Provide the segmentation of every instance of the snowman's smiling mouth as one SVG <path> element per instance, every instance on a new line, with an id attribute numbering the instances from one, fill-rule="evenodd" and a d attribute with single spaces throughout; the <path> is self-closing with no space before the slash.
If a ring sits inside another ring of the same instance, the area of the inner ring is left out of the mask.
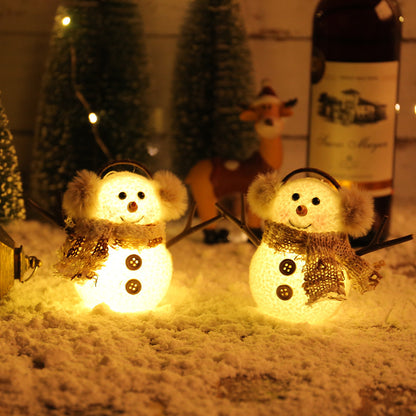
<path id="1" fill-rule="evenodd" d="M 310 224 L 306 226 L 302 226 L 294 224 L 291 220 L 289 220 L 289 224 L 293 227 L 299 229 L 305 229 L 309 228 L 312 224 Z"/>
<path id="2" fill-rule="evenodd" d="M 121 218 L 122 222 L 125 222 L 133 224 L 137 224 L 139 223 L 143 220 L 144 216 L 143 216 L 139 219 L 135 221 L 129 221 L 120 216 L 120 220 Z"/>

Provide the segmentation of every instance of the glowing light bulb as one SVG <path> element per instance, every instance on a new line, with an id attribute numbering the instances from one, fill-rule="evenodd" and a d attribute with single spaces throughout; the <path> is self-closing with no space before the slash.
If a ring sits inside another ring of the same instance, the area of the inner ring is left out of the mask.
<path id="1" fill-rule="evenodd" d="M 414 105 L 414 112 L 416 115 L 416 105 Z"/>
<path id="2" fill-rule="evenodd" d="M 98 119 L 98 115 L 97 117 L 96 113 L 92 112 L 88 115 L 89 122 L 92 124 L 93 124 L 97 123 Z"/>
<path id="3" fill-rule="evenodd" d="M 394 107 L 396 112 L 399 113 L 400 111 L 400 104 L 398 103 L 396 103 Z"/>
<path id="4" fill-rule="evenodd" d="M 65 16 L 62 20 L 62 22 L 61 20 L 63 26 L 68 26 L 70 24 L 71 20 L 72 19 L 68 16 Z"/>

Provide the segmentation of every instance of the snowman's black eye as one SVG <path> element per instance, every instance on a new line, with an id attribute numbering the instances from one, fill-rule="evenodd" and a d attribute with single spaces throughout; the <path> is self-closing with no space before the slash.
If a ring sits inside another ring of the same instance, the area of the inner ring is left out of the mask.
<path id="1" fill-rule="evenodd" d="M 118 196 L 120 198 L 118 199 L 124 200 L 127 196 L 128 195 L 124 192 L 120 192 Z"/>
<path id="2" fill-rule="evenodd" d="M 320 199 L 318 197 L 314 197 L 312 200 L 312 204 L 315 205 L 319 205 L 320 203 Z"/>
<path id="3" fill-rule="evenodd" d="M 144 192 L 140 191 L 139 193 L 138 191 L 138 195 L 139 199 L 144 199 L 145 197 L 145 196 Z"/>
<path id="4" fill-rule="evenodd" d="M 301 196 L 297 193 L 294 193 L 292 196 L 292 200 L 295 201 L 297 201 L 300 197 Z"/>

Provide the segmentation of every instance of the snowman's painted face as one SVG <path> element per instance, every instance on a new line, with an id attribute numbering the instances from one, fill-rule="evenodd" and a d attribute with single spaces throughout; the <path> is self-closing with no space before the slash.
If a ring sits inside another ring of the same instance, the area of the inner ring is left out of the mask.
<path id="1" fill-rule="evenodd" d="M 315 178 L 303 178 L 292 180 L 281 186 L 276 195 L 270 220 L 307 232 L 339 232 L 343 229 L 340 197 L 337 190 L 327 183 Z"/>
<path id="2" fill-rule="evenodd" d="M 155 187 L 152 181 L 140 175 L 128 172 L 112 172 L 103 178 L 101 187 L 98 196 L 98 206 L 96 218 L 108 220 L 115 223 L 121 223 L 125 222 L 138 224 L 142 225 L 149 224 L 159 221 L 162 213 L 160 204 Z"/>

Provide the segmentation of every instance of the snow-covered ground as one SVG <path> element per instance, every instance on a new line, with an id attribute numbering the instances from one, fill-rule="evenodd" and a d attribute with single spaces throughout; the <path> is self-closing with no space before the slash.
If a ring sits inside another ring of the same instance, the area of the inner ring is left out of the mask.
<path id="1" fill-rule="evenodd" d="M 58 250 L 65 237 L 63 231 L 49 224 L 29 221 L 8 225 L 7 230 L 18 245 L 22 244 L 26 253 L 41 258 L 42 266 L 33 279 L 23 284 L 16 282 L 10 292 L 0 303 L 0 415 L 106 416 L 123 415 L 318 415 L 322 416 L 345 415 L 416 414 L 416 241 L 366 255 L 368 262 L 384 260 L 383 279 L 375 291 L 364 295 L 353 293 L 334 320 L 317 326 L 284 323 L 259 313 L 251 297 L 248 284 L 248 267 L 255 248 L 247 243 L 234 243 L 212 246 L 202 245 L 200 232 L 171 247 L 174 264 L 172 285 L 163 304 L 153 312 L 138 314 L 118 314 L 101 305 L 90 311 L 83 308 L 72 283 L 55 275 L 53 269 Z M 401 145 L 397 154 L 396 194 L 392 222 L 392 237 L 416 232 L 415 143 Z M 171 236 L 180 230 L 181 224 L 173 224 L 168 228 Z"/>

